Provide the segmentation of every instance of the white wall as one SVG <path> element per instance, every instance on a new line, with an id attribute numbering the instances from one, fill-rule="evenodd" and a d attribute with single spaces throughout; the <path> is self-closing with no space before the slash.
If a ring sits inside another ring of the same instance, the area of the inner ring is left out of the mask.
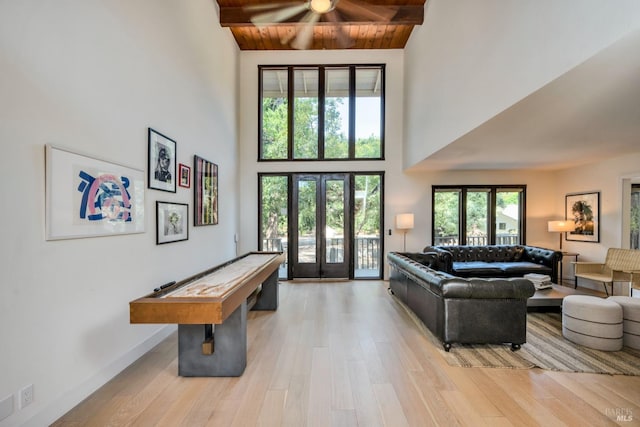
<path id="1" fill-rule="evenodd" d="M 385 208 L 385 229 L 393 227 L 394 217 L 410 204 L 413 192 L 407 189 L 412 183 L 401 171 L 401 164 L 403 133 L 402 127 L 403 107 L 403 76 L 404 54 L 402 50 L 368 51 L 301 51 L 271 52 L 241 52 L 240 59 L 240 159 L 242 173 L 240 177 L 241 195 L 241 222 L 244 226 L 240 235 L 240 246 L 242 251 L 256 250 L 258 242 L 258 209 L 257 176 L 259 172 L 310 171 L 312 172 L 343 171 L 386 171 L 385 180 L 386 201 Z M 386 110 L 385 137 L 385 160 L 379 161 L 287 162 L 257 162 L 258 154 L 258 65 L 274 65 L 272 64 L 286 65 L 311 64 L 386 64 L 385 106 Z M 394 231 L 392 237 L 384 233 L 386 250 L 402 250 L 402 236 Z"/>
<path id="2" fill-rule="evenodd" d="M 557 235 L 552 235 L 547 232 L 547 221 L 555 219 L 554 214 L 554 200 L 549 191 L 554 185 L 556 179 L 555 174 L 547 172 L 523 171 L 441 171 L 437 172 L 417 172 L 410 174 L 411 185 L 404 188 L 411 190 L 412 196 L 407 210 L 415 213 L 415 228 L 407 234 L 407 251 L 417 251 L 431 244 L 432 234 L 432 185 L 527 185 L 526 210 L 526 240 L 529 245 L 553 248 L 558 248 Z"/>
<path id="3" fill-rule="evenodd" d="M 0 425 L 48 425 L 175 328 L 162 325 L 129 325 L 128 302 L 149 293 L 156 285 L 186 277 L 235 256 L 233 233 L 239 229 L 237 215 L 237 48 L 228 30 L 219 28 L 215 1 L 207 0 L 174 1 L 170 0 L 69 0 L 65 1 L 23 0 L 0 3 L 0 142 L 2 146 L 0 196 L 5 202 L 1 217 L 0 261 L 3 274 L 0 303 L 0 399 L 14 394 L 15 414 L 1 421 Z M 53 143 L 146 171 L 147 151 L 147 127 L 152 127 L 177 141 L 177 161 L 192 166 L 194 153 L 220 165 L 220 225 L 189 229 L 189 241 L 157 246 L 155 242 L 155 200 L 189 203 L 192 209 L 192 190 L 178 189 L 177 194 L 146 189 L 145 234 L 45 242 L 44 144 Z M 21 410 L 17 408 L 17 391 L 28 384 L 34 384 L 35 403 Z"/>
<path id="4" fill-rule="evenodd" d="M 561 207 L 558 213 L 558 218 L 562 218 L 564 214 L 564 199 L 566 194 L 600 191 L 600 239 L 599 243 L 568 241 L 562 244 L 565 250 L 580 253 L 579 260 L 584 261 L 603 262 L 608 248 L 613 247 L 629 247 L 628 234 L 623 233 L 623 187 L 622 180 L 634 178 L 636 183 L 640 175 L 640 152 L 637 153 L 575 168 L 559 171 L 555 194 L 555 199 L 561 203 Z M 580 285 L 602 291 L 602 283 L 591 282 L 580 279 Z M 628 288 L 622 288 L 616 285 L 616 293 L 626 294 Z M 640 151 L 640 135 L 638 136 L 638 146 Z"/>
<path id="5" fill-rule="evenodd" d="M 404 167 L 408 168 L 462 136 L 635 29 L 640 28 L 640 2 L 633 0 L 618 0 L 607 2 L 596 0 L 545 0 L 525 2 L 516 2 L 508 0 L 489 0 L 480 2 L 472 0 L 431 0 L 427 3 L 424 25 L 415 28 L 405 51 L 405 84 L 407 88 L 404 112 L 405 138 Z"/>

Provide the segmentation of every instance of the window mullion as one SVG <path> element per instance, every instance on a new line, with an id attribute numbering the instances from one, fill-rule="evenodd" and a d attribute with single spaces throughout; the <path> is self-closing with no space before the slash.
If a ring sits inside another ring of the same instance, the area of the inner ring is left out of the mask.
<path id="1" fill-rule="evenodd" d="M 356 70 L 355 66 L 349 66 L 349 121 L 348 144 L 348 151 L 349 159 L 355 159 L 355 146 L 356 140 L 355 136 L 356 118 L 355 110 L 356 102 Z"/>
<path id="2" fill-rule="evenodd" d="M 318 158 L 322 160 L 324 159 L 325 155 L 324 151 L 325 147 L 325 92 L 326 94 L 325 85 L 325 68 L 321 66 L 322 67 L 318 67 L 318 137 Z"/>
<path id="3" fill-rule="evenodd" d="M 294 156 L 294 143 L 295 131 L 294 127 L 295 119 L 294 109 L 295 95 L 294 68 L 292 67 L 287 67 L 288 77 L 288 90 L 287 121 L 288 130 L 287 141 L 287 160 L 293 160 Z"/>
<path id="4" fill-rule="evenodd" d="M 489 244 L 495 245 L 497 240 L 496 235 L 497 232 L 496 227 L 497 203 L 497 188 L 491 188 L 490 191 L 489 210 L 488 214 L 489 222 L 488 226 L 489 230 Z"/>
<path id="5" fill-rule="evenodd" d="M 467 192 L 468 192 L 466 188 L 462 188 L 460 192 L 461 198 L 461 203 L 459 203 L 460 208 L 459 217 L 459 235 L 460 245 L 466 245 L 467 243 L 466 233 L 467 225 L 466 215 L 467 209 Z"/>

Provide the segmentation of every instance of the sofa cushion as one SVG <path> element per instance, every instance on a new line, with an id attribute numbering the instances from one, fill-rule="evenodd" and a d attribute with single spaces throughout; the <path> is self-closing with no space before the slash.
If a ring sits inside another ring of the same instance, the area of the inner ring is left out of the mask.
<path id="1" fill-rule="evenodd" d="M 523 276 L 528 273 L 532 273 L 545 274 L 549 275 L 552 270 L 551 268 L 541 264 L 536 264 L 529 262 L 511 262 L 509 263 L 499 263 L 502 270 L 506 275 L 511 276 Z"/>
<path id="2" fill-rule="evenodd" d="M 464 277 L 496 277 L 502 275 L 502 268 L 500 267 L 500 263 L 485 262 L 479 261 L 472 261 L 468 262 L 453 262 L 453 271 L 454 275 L 458 275 Z"/>

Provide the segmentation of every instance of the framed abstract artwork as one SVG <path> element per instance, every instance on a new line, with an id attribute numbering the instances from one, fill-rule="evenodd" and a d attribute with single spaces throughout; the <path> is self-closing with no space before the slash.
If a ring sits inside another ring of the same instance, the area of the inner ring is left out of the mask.
<path id="1" fill-rule="evenodd" d="M 567 194 L 565 206 L 565 220 L 574 222 L 575 226 L 575 231 L 566 232 L 566 240 L 571 241 L 594 242 L 599 242 L 599 230 L 600 192 L 591 192 L 589 193 L 583 193 Z"/>
<path id="2" fill-rule="evenodd" d="M 148 188 L 171 192 L 176 192 L 176 157 L 177 143 L 173 140 L 149 127 L 148 132 Z"/>
<path id="3" fill-rule="evenodd" d="M 156 244 L 162 244 L 188 240 L 188 204 L 156 201 Z"/>
<path id="4" fill-rule="evenodd" d="M 65 148 L 47 144 L 45 148 L 45 174 L 46 178 L 45 191 L 45 226 L 46 240 L 69 239 L 145 232 L 144 209 L 144 171 L 75 152 Z"/>
<path id="5" fill-rule="evenodd" d="M 218 223 L 218 166 L 211 162 L 196 155 L 194 157 L 194 226 L 210 225 L 214 225 Z"/>
<path id="6" fill-rule="evenodd" d="M 179 177 L 179 181 L 178 182 L 180 187 L 189 188 L 190 188 L 191 182 L 191 168 L 183 164 L 179 164 L 178 173 Z"/>

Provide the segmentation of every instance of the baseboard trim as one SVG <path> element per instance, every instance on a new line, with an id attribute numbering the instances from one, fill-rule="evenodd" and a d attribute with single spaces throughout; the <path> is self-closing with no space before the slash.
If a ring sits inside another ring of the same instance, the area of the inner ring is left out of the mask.
<path id="1" fill-rule="evenodd" d="M 167 325 L 160 329 L 144 341 L 139 344 L 97 373 L 93 377 L 71 390 L 64 392 L 62 396 L 50 404 L 23 424 L 25 426 L 32 426 L 36 427 L 46 425 L 50 425 L 82 401 L 99 388 L 103 386 L 130 365 L 166 338 L 177 329 L 177 325 Z"/>

